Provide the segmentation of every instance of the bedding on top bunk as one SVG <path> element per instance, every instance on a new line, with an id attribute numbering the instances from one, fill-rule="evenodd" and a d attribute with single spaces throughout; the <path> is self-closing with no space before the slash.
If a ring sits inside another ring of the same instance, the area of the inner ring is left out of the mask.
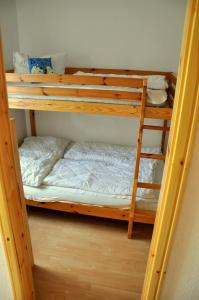
<path id="1" fill-rule="evenodd" d="M 122 146 L 94 143 L 73 143 L 68 146 L 68 141 L 61 139 L 46 137 L 40 138 L 36 137 L 26 138 L 20 150 L 20 157 L 25 196 L 28 199 L 43 201 L 51 201 L 72 202 L 112 207 L 121 207 L 125 208 L 129 206 L 131 202 L 133 171 L 135 163 L 135 148 Z M 158 160 L 142 159 L 140 169 L 140 181 L 149 182 L 157 181 L 157 173 L 163 167 Z M 143 209 L 147 209 L 156 207 L 158 199 L 158 191 L 143 189 L 138 189 L 137 200 Z M 37 150 L 40 154 L 40 157 L 44 158 L 44 166 L 49 154 L 54 154 L 53 160 L 43 170 L 43 164 L 34 166 Z M 159 152 L 159 148 L 144 148 L 143 151 L 157 153 Z M 27 169 L 26 163 L 30 156 L 30 161 Z M 26 155 L 24 164 L 24 157 L 21 153 Z M 37 173 L 39 167 L 41 170 Z"/>
<path id="2" fill-rule="evenodd" d="M 142 76 L 134 75 L 126 75 L 104 74 L 96 74 L 88 73 L 78 72 L 72 76 L 79 75 L 87 75 L 100 76 L 115 77 L 138 78 L 148 78 L 147 100 L 148 104 L 156 106 L 162 106 L 166 103 L 167 99 L 167 94 L 166 89 L 168 86 L 165 76 L 159 75 Z M 9 94 L 9 98 L 30 99 L 40 100 L 44 99 L 49 100 L 75 101 L 89 102 L 100 103 L 121 104 L 134 105 L 140 105 L 140 101 L 134 101 L 130 102 L 125 100 L 118 100 L 101 98 L 91 98 L 56 96 L 46 96 L 23 94 Z M 18 86 L 41 87 L 47 87 L 68 88 L 87 89 L 110 90 L 120 91 L 137 92 L 142 92 L 142 89 L 139 89 L 127 87 L 110 86 L 88 85 L 68 84 L 52 83 L 30 83 L 22 82 L 13 84 Z M 13 83 L 10 83 L 11 86 Z"/>

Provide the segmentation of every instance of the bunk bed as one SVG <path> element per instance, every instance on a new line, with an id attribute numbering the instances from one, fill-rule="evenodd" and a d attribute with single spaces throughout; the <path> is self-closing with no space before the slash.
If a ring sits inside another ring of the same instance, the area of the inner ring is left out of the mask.
<path id="1" fill-rule="evenodd" d="M 36 132 L 35 111 L 41 110 L 45 111 L 74 112 L 92 114 L 113 115 L 139 118 L 139 130 L 133 181 L 132 198 L 130 207 L 124 209 L 119 208 L 77 203 L 71 201 L 65 202 L 43 202 L 26 199 L 27 205 L 61 211 L 83 214 L 101 217 L 128 221 L 128 237 L 131 238 L 134 222 L 154 224 L 156 212 L 152 210 L 145 210 L 136 208 L 136 197 L 138 188 L 156 190 L 160 190 L 161 185 L 156 183 L 140 182 L 138 179 L 141 158 L 165 161 L 165 152 L 166 134 L 169 130 L 168 122 L 172 116 L 172 107 L 175 93 L 176 77 L 170 72 L 139 71 L 129 70 L 103 69 L 73 68 L 65 68 L 65 74 L 28 74 L 6 73 L 9 107 L 15 109 L 21 109 L 29 111 L 31 131 L 32 136 L 36 136 Z M 164 75 L 168 83 L 167 92 L 167 101 L 161 106 L 148 105 L 147 98 L 147 76 L 155 76 L 158 75 Z M 143 130 L 162 131 L 161 146 L 161 153 L 157 154 L 146 153 L 142 153 Z M 145 118 L 156 119 L 164 120 L 161 126 L 145 124 Z"/>

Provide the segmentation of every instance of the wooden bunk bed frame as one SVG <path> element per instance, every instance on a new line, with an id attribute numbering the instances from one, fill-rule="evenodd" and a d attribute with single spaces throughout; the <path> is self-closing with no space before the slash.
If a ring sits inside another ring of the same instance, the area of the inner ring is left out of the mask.
<path id="1" fill-rule="evenodd" d="M 141 158 L 148 158 L 165 160 L 165 144 L 166 132 L 169 131 L 168 122 L 172 116 L 172 105 L 175 94 L 176 77 L 170 72 L 147 71 L 108 69 L 72 68 L 65 68 L 65 75 L 51 74 L 19 74 L 10 72 L 5 74 L 8 85 L 8 94 L 21 94 L 51 96 L 66 96 L 88 98 L 95 98 L 117 100 L 128 100 L 130 105 L 124 104 L 99 103 L 78 101 L 46 100 L 41 100 L 17 98 L 8 98 L 10 108 L 17 109 L 29 110 L 31 134 L 36 137 L 35 110 L 69 112 L 77 112 L 91 114 L 96 114 L 135 117 L 140 119 L 136 159 L 133 182 L 133 189 L 131 207 L 128 209 L 123 209 L 71 203 L 70 198 L 68 203 L 58 202 L 43 202 L 26 199 L 27 206 L 40 207 L 60 211 L 89 215 L 94 216 L 128 221 L 128 237 L 132 238 L 133 223 L 138 222 L 150 224 L 154 224 L 156 212 L 145 210 L 140 210 L 136 208 L 136 196 L 137 188 L 143 188 L 159 190 L 161 186 L 160 184 L 139 182 L 138 180 L 140 161 Z M 72 75 L 78 71 L 87 72 L 97 74 L 146 75 L 165 75 L 169 84 L 167 91 L 168 97 L 168 107 L 154 107 L 146 106 L 147 92 L 147 82 L 145 79 L 135 78 L 87 76 Z M 59 83 L 70 84 L 93 85 L 106 85 L 113 86 L 142 88 L 142 92 L 132 92 L 109 90 L 103 90 L 47 87 L 21 86 L 9 85 L 10 82 L 41 83 Z M 162 131 L 161 148 L 163 154 L 150 154 L 141 152 L 143 135 L 143 130 L 153 130 Z M 144 124 L 145 118 L 158 119 L 163 119 L 163 126 L 149 125 Z M 132 105 L 133 101 L 139 101 L 140 105 Z"/>

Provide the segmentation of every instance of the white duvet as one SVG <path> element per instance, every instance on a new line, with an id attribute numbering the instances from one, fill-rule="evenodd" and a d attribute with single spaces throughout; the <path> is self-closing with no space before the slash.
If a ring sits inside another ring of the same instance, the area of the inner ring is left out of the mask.
<path id="1" fill-rule="evenodd" d="M 133 171 L 134 171 L 135 159 L 133 160 L 133 164 L 127 165 L 113 163 L 109 163 L 104 161 L 88 160 L 82 160 L 60 159 L 55 165 L 53 169 L 47 177 L 43 180 L 43 184 L 49 186 L 53 186 L 69 188 L 93 192 L 114 195 L 130 196 L 132 193 Z M 139 181 L 148 182 L 152 183 L 154 180 L 157 163 L 150 159 L 145 159 L 141 161 L 140 168 Z M 137 197 L 145 197 L 153 199 L 156 195 L 153 190 L 142 189 L 138 189 Z"/>
<path id="2" fill-rule="evenodd" d="M 64 139 L 53 137 L 27 137 L 22 145 L 19 150 L 21 170 L 23 183 L 25 185 L 36 187 L 40 186 L 43 180 L 48 174 L 58 159 L 59 159 L 63 156 L 65 149 L 69 142 Z"/>
<path id="3" fill-rule="evenodd" d="M 135 161 L 135 147 L 130 147 L 106 144 L 102 144 L 89 142 L 77 143 L 73 143 L 68 146 L 69 141 L 63 139 L 51 137 L 30 137 L 25 139 L 24 144 L 19 148 L 21 166 L 23 182 L 25 186 L 38 187 L 51 187 L 64 188 L 76 191 L 83 191 L 97 194 L 114 196 L 127 198 L 128 202 L 131 196 Z M 147 159 L 142 159 L 140 164 L 139 181 L 152 183 L 156 181 L 156 174 L 159 168 L 157 160 Z M 137 198 L 157 200 L 157 192 L 149 189 L 138 189 L 137 194 Z M 142 148 L 142 152 L 155 153 L 159 153 L 159 147 Z"/>
<path id="4" fill-rule="evenodd" d="M 64 155 L 64 158 L 68 159 L 77 160 L 103 161 L 107 163 L 116 164 L 122 165 L 132 166 L 134 162 L 134 157 L 136 153 L 136 146 L 126 146 L 110 144 L 105 143 L 89 142 L 77 142 L 75 143 L 71 143 Z M 160 147 L 142 147 L 142 152 L 154 154 L 160 153 Z"/>

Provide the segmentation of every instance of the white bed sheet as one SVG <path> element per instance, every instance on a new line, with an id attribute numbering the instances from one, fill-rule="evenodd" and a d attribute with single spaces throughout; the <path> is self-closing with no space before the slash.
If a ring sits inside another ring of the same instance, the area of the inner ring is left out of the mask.
<path id="1" fill-rule="evenodd" d="M 130 207 L 131 200 L 131 196 L 127 196 L 113 195 L 91 192 L 85 191 L 77 189 L 66 188 L 62 187 L 50 186 L 40 186 L 39 188 L 27 186 L 24 186 L 24 190 L 25 198 L 31 200 L 42 202 L 58 202 L 69 203 L 84 204 L 96 206 L 101 207 L 108 207 L 124 209 Z M 158 192 L 157 194 L 157 198 L 153 199 L 137 198 L 136 204 L 136 208 L 144 210 L 156 211 L 158 203 Z"/>

